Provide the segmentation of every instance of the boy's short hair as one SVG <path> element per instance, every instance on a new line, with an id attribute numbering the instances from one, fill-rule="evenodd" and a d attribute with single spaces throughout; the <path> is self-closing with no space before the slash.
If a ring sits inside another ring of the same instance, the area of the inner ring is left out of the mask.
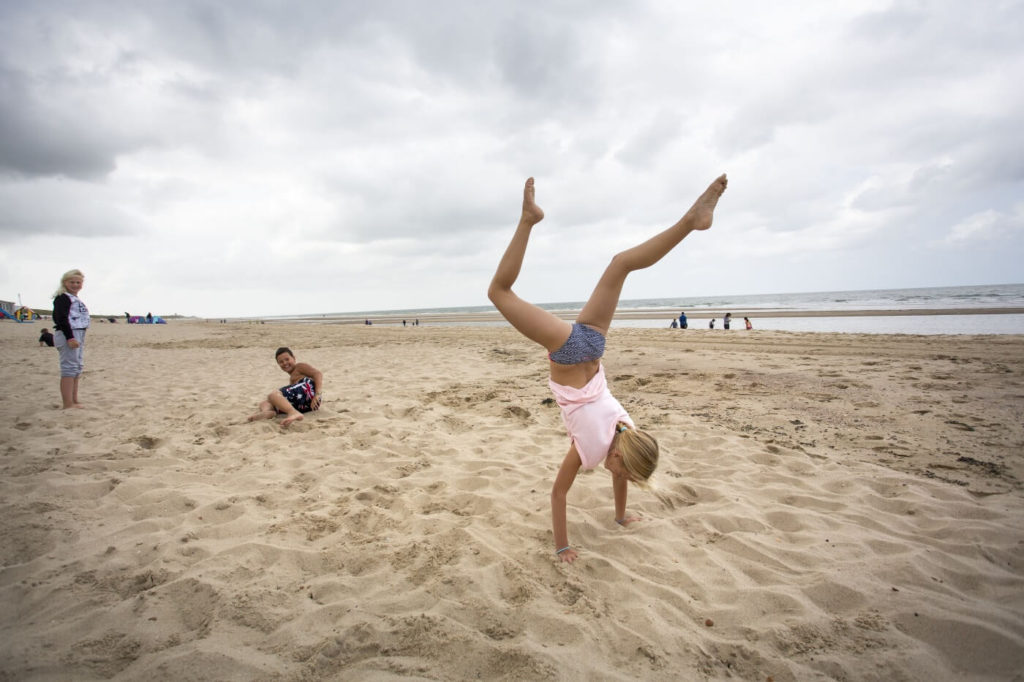
<path id="1" fill-rule="evenodd" d="M 293 353 L 290 348 L 286 347 L 279 347 L 275 353 L 275 359 L 277 359 L 281 354 L 286 353 L 295 357 Z"/>

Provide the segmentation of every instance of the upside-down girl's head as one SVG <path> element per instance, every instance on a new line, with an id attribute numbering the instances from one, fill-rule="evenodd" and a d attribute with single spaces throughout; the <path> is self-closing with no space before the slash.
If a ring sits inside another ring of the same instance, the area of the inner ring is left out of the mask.
<path id="1" fill-rule="evenodd" d="M 620 459 L 622 468 L 631 480 L 642 487 L 646 486 L 648 480 L 654 473 L 657 467 L 659 452 L 659 447 L 655 438 L 646 432 L 633 428 L 621 422 L 616 426 L 617 430 L 609 450 L 609 458 Z M 606 467 L 614 472 L 616 465 Z"/>

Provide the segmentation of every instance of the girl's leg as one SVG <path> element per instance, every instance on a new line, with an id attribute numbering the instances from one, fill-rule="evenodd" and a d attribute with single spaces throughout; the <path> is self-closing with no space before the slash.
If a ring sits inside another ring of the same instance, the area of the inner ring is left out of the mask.
<path id="1" fill-rule="evenodd" d="M 62 376 L 60 379 L 60 389 L 62 401 L 62 405 L 64 409 L 75 407 L 74 390 L 75 377 L 66 377 Z"/>
<path id="2" fill-rule="evenodd" d="M 544 213 L 535 202 L 534 181 L 531 176 L 525 183 L 522 213 L 516 231 L 499 264 L 488 290 L 489 298 L 507 320 L 523 335 L 552 352 L 563 346 L 571 331 L 571 325 L 553 314 L 519 298 L 511 289 L 520 272 L 531 231 L 534 225 L 543 219 Z"/>
<path id="3" fill-rule="evenodd" d="M 715 180 L 676 224 L 639 245 L 618 254 L 613 258 L 581 312 L 577 321 L 597 329 L 607 335 L 626 277 L 630 272 L 651 266 L 667 254 L 693 230 L 707 230 L 712 223 L 714 209 L 727 184 L 725 174 Z"/>

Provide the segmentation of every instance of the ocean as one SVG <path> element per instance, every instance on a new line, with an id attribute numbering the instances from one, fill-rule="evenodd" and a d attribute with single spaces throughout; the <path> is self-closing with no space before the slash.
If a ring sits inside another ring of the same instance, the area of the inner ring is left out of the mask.
<path id="1" fill-rule="evenodd" d="M 668 327 L 672 319 L 684 310 L 690 319 L 690 329 L 707 329 L 710 316 L 716 317 L 716 328 L 721 329 L 721 318 L 727 311 L 733 314 L 732 330 L 744 329 L 743 316 L 750 317 L 756 329 L 822 332 L 899 334 L 1024 334 L 1024 283 L 1011 284 L 872 290 L 655 298 L 620 300 L 614 325 L 651 328 Z M 327 322 L 366 319 L 388 324 L 420 318 L 421 323 L 455 325 L 462 324 L 485 325 L 506 323 L 479 319 L 495 312 L 493 305 L 395 310 L 377 310 L 270 318 L 266 320 L 307 319 Z M 569 314 L 582 308 L 584 301 L 538 303 L 543 309 Z M 937 311 L 960 311 L 953 314 L 936 314 Z M 856 316 L 849 315 L 853 311 L 863 311 Z M 444 317 L 443 322 L 430 319 Z"/>

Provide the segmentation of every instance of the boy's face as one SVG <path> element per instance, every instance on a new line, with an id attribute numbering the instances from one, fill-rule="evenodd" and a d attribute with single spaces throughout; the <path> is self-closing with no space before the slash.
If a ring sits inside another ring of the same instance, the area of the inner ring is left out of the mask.
<path id="1" fill-rule="evenodd" d="M 294 370 L 296 363 L 297 365 L 295 358 L 289 353 L 285 352 L 278 355 L 276 359 L 279 366 L 283 371 L 290 374 Z"/>

